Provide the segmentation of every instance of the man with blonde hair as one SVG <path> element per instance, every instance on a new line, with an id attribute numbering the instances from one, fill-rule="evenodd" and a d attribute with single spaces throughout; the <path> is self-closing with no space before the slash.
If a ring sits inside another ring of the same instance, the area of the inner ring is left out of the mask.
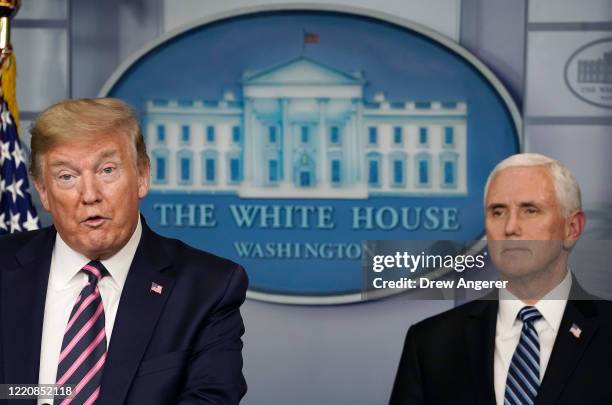
<path id="1" fill-rule="evenodd" d="M 64 100 L 43 112 L 33 124 L 30 169 L 43 206 L 51 213 L 54 225 L 46 229 L 0 238 L 0 383 L 21 386 L 25 384 L 60 384 L 56 393 L 71 394 L 71 399 L 56 398 L 54 404 L 237 404 L 247 390 L 242 371 L 241 338 L 244 328 L 239 309 L 245 298 L 247 279 L 244 270 L 236 263 L 192 248 L 177 240 L 168 239 L 154 233 L 139 214 L 139 200 L 145 197 L 149 188 L 149 159 L 136 115 L 126 103 L 115 99 Z M 37 404 L 52 404 L 53 399 L 41 394 Z"/>
<path id="2" fill-rule="evenodd" d="M 612 403 L 612 387 L 608 381 L 612 373 L 612 304 L 590 295 L 583 290 L 568 270 L 568 256 L 583 232 L 586 219 L 582 210 L 579 186 L 571 172 L 558 161 L 539 154 L 525 153 L 511 156 L 498 164 L 487 179 L 484 200 L 486 234 L 492 261 L 508 288 L 490 294 L 485 300 L 471 302 L 413 325 L 408 331 L 391 398 L 390 405 L 413 404 L 488 404 L 509 405 L 596 404 Z"/>

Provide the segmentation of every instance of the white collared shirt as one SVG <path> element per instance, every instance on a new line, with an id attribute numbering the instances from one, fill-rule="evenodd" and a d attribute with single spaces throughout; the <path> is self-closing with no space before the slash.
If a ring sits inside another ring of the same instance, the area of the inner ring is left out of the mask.
<path id="1" fill-rule="evenodd" d="M 503 405 L 507 376 L 512 357 L 520 339 L 522 327 L 522 321 L 517 318 L 519 311 L 527 305 L 507 290 L 500 290 L 499 307 L 497 316 L 494 361 L 494 386 L 497 405 Z M 540 342 L 540 383 L 543 379 L 568 299 L 572 283 L 571 271 L 567 271 L 565 278 L 552 290 L 534 305 L 543 317 L 534 322 L 534 327 L 538 334 Z"/>
<path id="2" fill-rule="evenodd" d="M 68 246 L 58 232 L 52 254 L 45 306 L 40 359 L 39 384 L 54 384 L 56 380 L 57 367 L 63 339 L 64 331 L 69 319 L 70 314 L 78 296 L 88 280 L 87 275 L 79 270 L 91 260 Z M 120 251 L 110 258 L 101 262 L 111 275 L 102 278 L 98 284 L 104 309 L 106 337 L 109 344 L 119 301 L 124 284 L 142 234 L 142 226 L 139 218 L 136 229 L 127 243 Z M 52 404 L 51 399 L 39 399 L 37 404 Z"/>

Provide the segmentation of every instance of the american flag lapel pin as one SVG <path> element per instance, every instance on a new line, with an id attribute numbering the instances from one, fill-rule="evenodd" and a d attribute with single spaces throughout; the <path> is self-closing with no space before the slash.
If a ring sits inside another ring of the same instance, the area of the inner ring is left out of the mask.
<path id="1" fill-rule="evenodd" d="M 580 327 L 574 323 L 573 323 L 569 331 L 575 338 L 579 339 L 582 332 L 582 331 Z"/>
<path id="2" fill-rule="evenodd" d="M 161 295 L 162 293 L 163 287 L 160 285 L 154 282 L 151 283 L 150 291 Z"/>

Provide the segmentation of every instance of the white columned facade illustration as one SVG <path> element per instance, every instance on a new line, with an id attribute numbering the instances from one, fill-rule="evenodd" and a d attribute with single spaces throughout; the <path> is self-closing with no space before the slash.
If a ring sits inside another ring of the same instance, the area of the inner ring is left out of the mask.
<path id="1" fill-rule="evenodd" d="M 244 198 L 367 198 L 371 196 L 467 195 L 467 104 L 461 100 L 396 101 L 387 99 L 383 93 L 377 93 L 372 100 L 364 98 L 364 77 L 362 73 L 350 74 L 305 57 L 300 57 L 256 73 L 245 73 L 240 80 L 241 94 L 235 98 L 232 92 L 225 92 L 221 100 L 150 100 L 145 103 L 146 137 L 153 164 L 152 190 L 232 193 Z"/>

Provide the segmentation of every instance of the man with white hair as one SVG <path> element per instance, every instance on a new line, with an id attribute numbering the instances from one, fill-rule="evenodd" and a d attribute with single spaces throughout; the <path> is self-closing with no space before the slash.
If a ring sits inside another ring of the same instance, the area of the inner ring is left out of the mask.
<path id="1" fill-rule="evenodd" d="M 612 404 L 612 386 L 609 382 L 612 370 L 612 304 L 587 294 L 568 271 L 568 256 L 584 229 L 586 220 L 581 207 L 580 189 L 572 173 L 560 162 L 539 154 L 525 153 L 511 156 L 498 164 L 487 179 L 484 199 L 486 232 L 491 258 L 502 280 L 508 281 L 507 288 L 491 294 L 484 300 L 471 302 L 413 325 L 408 331 L 391 398 L 390 404 L 496 404 L 500 405 L 603 404 Z"/>

